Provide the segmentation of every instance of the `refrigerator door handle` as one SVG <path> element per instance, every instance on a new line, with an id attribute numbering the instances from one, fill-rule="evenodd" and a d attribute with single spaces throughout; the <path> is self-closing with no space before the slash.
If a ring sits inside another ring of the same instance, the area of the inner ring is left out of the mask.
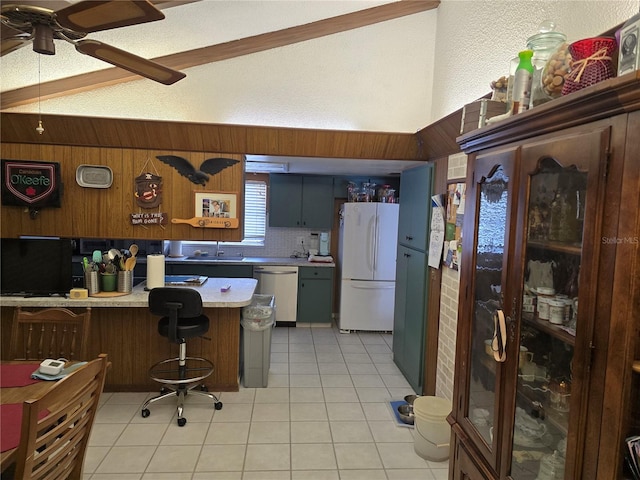
<path id="1" fill-rule="evenodd" d="M 375 236 L 374 232 L 376 219 L 373 215 L 369 220 L 367 231 L 367 246 L 366 244 L 367 252 L 367 261 L 369 269 L 373 272 L 375 271 Z"/>
<path id="2" fill-rule="evenodd" d="M 350 288 L 357 289 L 365 290 L 369 289 L 374 290 L 395 289 L 395 283 L 393 282 L 387 282 L 388 284 L 383 285 L 377 284 L 379 285 L 359 284 L 353 284 Z"/>

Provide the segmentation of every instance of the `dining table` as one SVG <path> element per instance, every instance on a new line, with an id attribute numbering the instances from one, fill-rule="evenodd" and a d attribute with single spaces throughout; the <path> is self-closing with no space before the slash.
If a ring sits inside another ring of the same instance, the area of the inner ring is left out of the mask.
<path id="1" fill-rule="evenodd" d="M 32 360 L 26 361 L 0 361 L 0 407 L 2 411 L 2 423 L 0 427 L 0 435 L 2 435 L 2 450 L 0 454 L 0 471 L 3 472 L 15 462 L 20 433 L 22 418 L 22 404 L 27 400 L 39 398 L 55 385 L 56 381 L 51 381 L 31 379 L 31 374 L 38 369 L 40 362 Z M 11 444 L 17 445 L 13 448 L 4 449 Z"/>

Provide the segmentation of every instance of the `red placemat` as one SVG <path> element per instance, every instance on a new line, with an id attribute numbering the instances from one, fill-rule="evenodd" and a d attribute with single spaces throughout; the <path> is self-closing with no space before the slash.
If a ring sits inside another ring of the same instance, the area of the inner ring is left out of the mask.
<path id="1" fill-rule="evenodd" d="M 41 381 L 36 379 L 31 379 L 31 374 L 39 367 L 39 363 L 33 364 L 4 364 L 0 365 L 0 388 L 22 387 Z"/>
<path id="2" fill-rule="evenodd" d="M 2 426 L 0 430 L 0 452 L 4 452 L 15 448 L 19 445 L 21 433 L 21 429 L 23 405 L 22 403 L 17 403 L 13 404 L 8 404 L 0 405 L 0 422 Z M 43 418 L 50 412 L 47 410 L 43 410 L 38 416 L 39 420 Z"/>

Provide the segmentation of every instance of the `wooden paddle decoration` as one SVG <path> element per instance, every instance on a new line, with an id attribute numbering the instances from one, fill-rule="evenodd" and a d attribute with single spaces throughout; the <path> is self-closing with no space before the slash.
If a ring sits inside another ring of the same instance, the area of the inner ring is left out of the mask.
<path id="1" fill-rule="evenodd" d="M 239 224 L 239 218 L 225 218 L 203 217 L 194 217 L 189 219 L 180 219 L 174 218 L 170 221 L 175 224 L 180 224 L 185 223 L 194 227 L 205 228 L 238 228 Z"/>

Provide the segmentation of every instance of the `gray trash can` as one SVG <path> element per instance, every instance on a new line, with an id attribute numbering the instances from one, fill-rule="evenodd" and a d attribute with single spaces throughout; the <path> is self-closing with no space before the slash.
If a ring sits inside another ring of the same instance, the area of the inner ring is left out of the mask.
<path id="1" fill-rule="evenodd" d="M 250 305 L 243 307 L 241 318 L 242 331 L 241 348 L 241 367 L 243 386 L 247 388 L 254 388 L 267 387 L 270 362 L 272 329 L 275 325 L 275 300 L 273 295 L 266 295 L 254 294 Z"/>

